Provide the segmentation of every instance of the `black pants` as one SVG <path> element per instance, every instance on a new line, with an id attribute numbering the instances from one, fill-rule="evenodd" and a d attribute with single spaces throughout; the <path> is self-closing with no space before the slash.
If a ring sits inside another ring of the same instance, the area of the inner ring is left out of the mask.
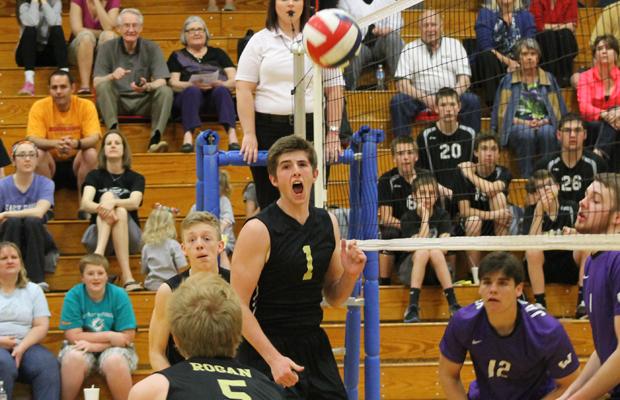
<path id="1" fill-rule="evenodd" d="M 62 26 L 53 26 L 49 28 L 49 35 L 47 44 L 41 49 L 37 42 L 37 27 L 25 27 L 16 50 L 15 59 L 17 65 L 25 68 L 25 70 L 34 70 L 35 66 L 56 66 L 59 68 L 68 68 L 67 47 L 63 33 Z"/>
<path id="2" fill-rule="evenodd" d="M 568 29 L 562 29 L 560 30 L 546 30 L 537 34 L 537 39 L 541 47 L 542 53 L 541 67 L 554 75 L 561 87 L 568 87 L 570 84 L 570 78 L 572 74 L 573 65 L 573 61 L 578 52 L 578 44 L 572 31 Z"/>
<path id="3" fill-rule="evenodd" d="M 9 218 L 0 225 L 0 238 L 4 241 L 9 241 L 14 243 L 19 247 L 23 257 L 26 270 L 29 279 L 35 283 L 44 282 L 45 254 L 56 249 L 52 238 L 47 230 L 43 219 L 34 217 L 27 217 L 25 218 Z"/>
<path id="4" fill-rule="evenodd" d="M 507 69 L 506 65 L 501 62 L 491 51 L 486 51 L 477 55 L 473 66 L 473 71 L 472 71 L 475 84 L 479 91 L 483 106 L 492 107 L 493 105 L 496 92 L 501 80 L 506 73 Z"/>
<path id="5" fill-rule="evenodd" d="M 256 112 L 255 117 L 255 122 L 258 145 L 258 150 L 268 150 L 279 138 L 294 134 L 294 126 L 287 116 L 264 114 Z M 279 198 L 279 191 L 271 184 L 266 167 L 250 167 L 255 184 L 258 204 L 262 210 Z M 313 127 L 312 114 L 306 114 L 306 136 L 309 140 L 313 140 Z"/>
<path id="6" fill-rule="evenodd" d="M 584 124 L 586 128 L 588 137 L 586 145 L 594 146 L 594 148 L 602 150 L 608 157 L 609 172 L 620 172 L 620 143 L 618 137 L 618 132 L 611 125 L 604 121 L 591 121 Z"/>

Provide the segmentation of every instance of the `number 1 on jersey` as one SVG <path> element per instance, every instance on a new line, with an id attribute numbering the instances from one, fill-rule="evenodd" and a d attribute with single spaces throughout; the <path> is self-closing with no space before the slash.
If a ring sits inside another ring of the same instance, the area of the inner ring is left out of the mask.
<path id="1" fill-rule="evenodd" d="M 306 256 L 307 266 L 307 270 L 303 276 L 302 280 L 310 280 L 312 279 L 313 269 L 313 261 L 311 249 L 309 245 L 303 245 L 302 250 Z"/>

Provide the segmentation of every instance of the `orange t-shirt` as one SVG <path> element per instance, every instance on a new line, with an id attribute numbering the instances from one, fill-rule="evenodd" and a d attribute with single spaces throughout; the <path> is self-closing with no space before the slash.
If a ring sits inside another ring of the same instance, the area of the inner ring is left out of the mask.
<path id="1" fill-rule="evenodd" d="M 59 139 L 66 136 L 69 136 L 74 139 L 79 139 L 95 135 L 101 136 L 101 129 L 96 108 L 92 101 L 72 95 L 70 109 L 66 112 L 60 112 L 54 104 L 51 95 L 35 102 L 32 106 L 29 113 L 27 129 L 27 136 L 38 137 L 48 139 Z M 77 152 L 74 148 L 68 153 L 59 154 L 56 149 L 52 149 L 50 153 L 55 160 L 66 160 L 75 156 Z"/>

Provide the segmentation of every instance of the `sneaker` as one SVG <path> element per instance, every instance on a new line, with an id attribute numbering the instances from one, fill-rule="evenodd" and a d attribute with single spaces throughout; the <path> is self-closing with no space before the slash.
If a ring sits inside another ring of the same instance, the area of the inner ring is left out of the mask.
<path id="1" fill-rule="evenodd" d="M 238 144 L 240 143 L 229 143 L 228 150 L 231 151 L 239 151 L 241 148 L 242 147 Z"/>
<path id="2" fill-rule="evenodd" d="M 404 322 L 407 323 L 416 323 L 421 321 L 419 315 L 419 306 L 415 305 L 411 304 L 413 305 L 409 305 L 404 315 Z"/>
<path id="3" fill-rule="evenodd" d="M 454 303 L 456 304 L 449 305 L 449 310 L 450 316 L 453 316 L 457 311 L 461 309 L 461 307 L 458 303 Z"/>
<path id="4" fill-rule="evenodd" d="M 533 304 L 537 307 L 541 309 L 546 311 L 547 309 L 545 308 L 547 307 L 542 304 L 537 302 L 538 303 Z"/>
<path id="5" fill-rule="evenodd" d="M 218 12 L 220 11 L 218 7 L 216 6 L 218 5 L 209 5 L 207 9 L 208 12 Z"/>
<path id="6" fill-rule="evenodd" d="M 18 95 L 21 95 L 34 96 L 35 92 L 35 90 L 34 83 L 29 82 L 25 82 L 21 89 L 19 90 Z"/>
<path id="7" fill-rule="evenodd" d="M 50 288 L 49 289 L 49 284 L 43 281 L 36 284 L 45 292 L 49 292 Z"/>
<path id="8" fill-rule="evenodd" d="M 578 319 L 586 319 L 588 318 L 586 310 L 585 302 L 583 301 L 582 301 L 577 305 L 576 309 L 576 313 L 575 318 Z"/>
<path id="9" fill-rule="evenodd" d="M 236 8 L 234 4 L 232 3 L 228 3 L 230 4 L 225 4 L 223 11 L 236 11 Z"/>
<path id="10" fill-rule="evenodd" d="M 168 151 L 168 144 L 167 142 L 162 140 L 157 143 L 151 144 L 148 149 L 149 154 L 150 153 L 163 153 Z"/>

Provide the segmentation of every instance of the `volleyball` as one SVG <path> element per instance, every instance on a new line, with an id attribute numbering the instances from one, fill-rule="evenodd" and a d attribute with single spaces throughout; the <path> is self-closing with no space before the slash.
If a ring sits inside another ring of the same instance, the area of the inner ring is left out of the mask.
<path id="1" fill-rule="evenodd" d="M 303 30 L 303 41 L 306 53 L 312 61 L 322 67 L 328 68 L 341 66 L 354 57 L 360 46 L 362 37 L 360 28 L 349 14 L 342 10 L 333 8 L 319 11 L 308 20 Z"/>

